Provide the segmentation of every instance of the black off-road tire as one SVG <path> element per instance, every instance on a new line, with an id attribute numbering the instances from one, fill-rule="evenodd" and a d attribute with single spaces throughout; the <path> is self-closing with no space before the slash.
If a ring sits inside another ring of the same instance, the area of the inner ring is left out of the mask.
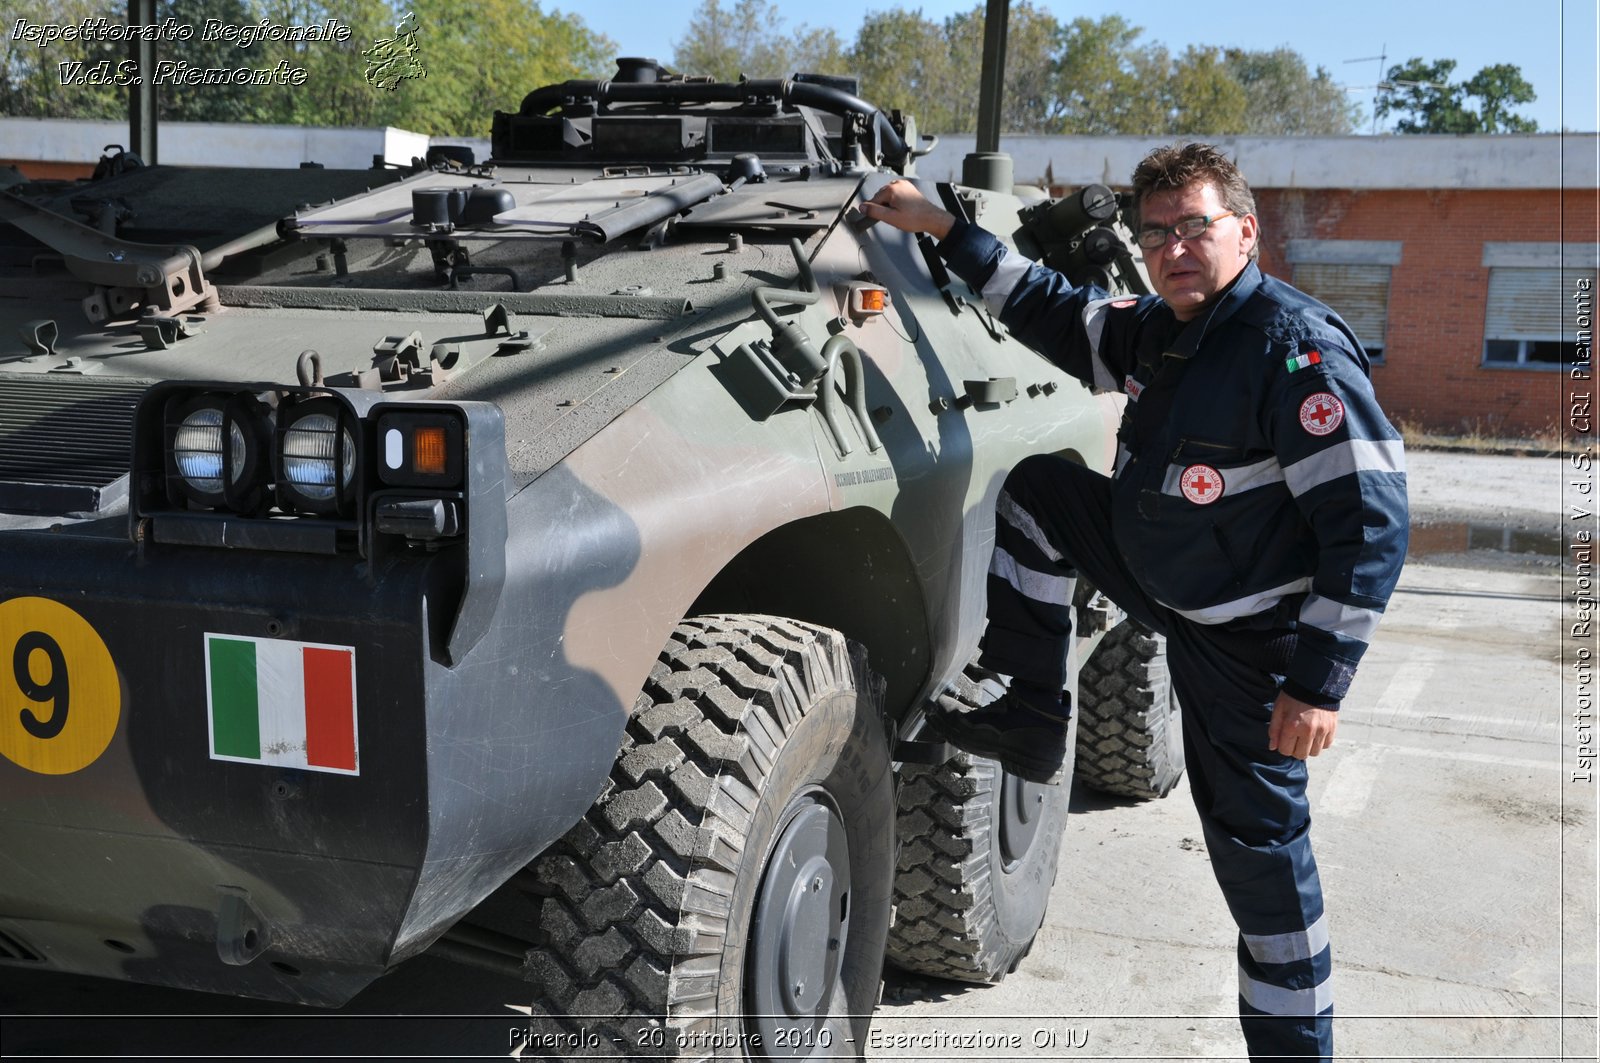
<path id="1" fill-rule="evenodd" d="M 1165 638 L 1151 633 L 1131 620 L 1125 620 L 1107 633 L 1079 673 L 1077 775 L 1085 785 L 1109 794 L 1140 799 L 1164 798 L 1181 778 L 1185 765 L 1180 711 L 1167 668 Z"/>
<path id="2" fill-rule="evenodd" d="M 1069 732 L 1068 759 L 1058 786 L 1029 783 L 1004 771 L 994 760 L 959 752 L 942 765 L 904 764 L 900 770 L 897 828 L 900 844 L 895 881 L 896 917 L 889 935 L 888 957 L 897 967 L 916 973 L 969 982 L 994 983 L 1013 971 L 1030 949 L 1044 917 L 1055 876 L 1072 779 L 1072 737 Z M 957 681 L 956 699 L 973 705 L 973 680 L 966 675 Z"/>
<path id="3" fill-rule="evenodd" d="M 535 902 L 537 946 L 528 952 L 527 975 L 538 986 L 529 1027 L 531 1054 L 699 1059 L 860 1058 L 878 993 L 890 912 L 893 784 L 879 682 L 868 672 L 863 652 L 829 629 L 767 616 L 721 616 L 688 620 L 675 629 L 637 702 L 611 779 L 586 817 L 512 881 Z M 784 1001 L 789 985 L 815 975 L 818 983 Z M 760 1012 L 786 1016 L 780 1019 L 745 1018 Z"/>

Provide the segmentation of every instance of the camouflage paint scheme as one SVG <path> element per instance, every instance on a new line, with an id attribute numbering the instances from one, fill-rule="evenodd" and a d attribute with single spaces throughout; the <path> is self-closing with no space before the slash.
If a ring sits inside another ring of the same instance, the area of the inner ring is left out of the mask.
<path id="1" fill-rule="evenodd" d="M 268 240 L 241 276 L 220 263 L 208 276 L 214 300 L 180 312 L 194 332 L 161 348 L 140 338 L 135 311 L 90 321 L 81 304 L 93 289 L 26 237 L 7 237 L 0 284 L 0 450 L 70 465 L 74 452 L 38 442 L 46 420 L 81 421 L 84 443 L 126 462 L 126 438 L 83 415 L 75 392 L 49 411 L 26 402 L 73 385 L 92 399 L 110 386 L 175 380 L 293 384 L 301 351 L 316 349 L 325 377 L 370 370 L 382 338 L 419 332 L 423 343 L 460 345 L 449 379 L 392 381 L 371 398 L 493 404 L 505 439 L 472 439 L 487 460 L 473 474 L 504 479 L 503 584 L 473 592 L 488 623 L 459 661 L 440 658 L 465 581 L 458 549 L 322 554 L 160 542 L 114 498 L 100 513 L 0 513 L 0 604 L 35 596 L 70 606 L 99 634 L 115 664 L 120 715 L 109 747 L 79 771 L 47 775 L 0 758 L 0 952 L 53 969 L 316 1004 L 340 1004 L 394 963 L 418 953 L 570 826 L 600 792 L 643 679 L 679 618 L 709 611 L 760 612 L 818 621 L 863 644 L 888 685 L 887 713 L 908 734 L 924 701 L 963 667 L 981 628 L 994 499 L 1005 472 L 1026 453 L 1065 452 L 1106 469 L 1118 399 L 1093 395 L 1008 336 L 958 280 L 953 311 L 910 237 L 881 225 L 858 234 L 842 216 L 895 173 L 847 167 L 742 185 L 716 201 L 719 214 L 696 226 L 694 208 L 643 249 L 636 233 L 577 250 L 575 281 L 550 240 L 474 243 L 473 264 L 511 265 L 534 291 L 519 295 L 493 274 L 442 292 L 422 246 L 349 240 L 350 285 L 314 260 L 323 243 Z M 208 755 L 205 631 L 355 647 L 361 772 L 347 776 L 217 760 Z M 154 167 L 99 180 L 88 190 L 133 207 L 124 240 L 214 248 L 313 202 L 342 200 L 395 173 L 178 171 Z M 754 416 L 729 379 L 739 343 L 772 336 L 749 300 L 753 288 L 799 286 L 788 237 L 798 236 L 821 293 L 814 306 L 778 308 L 818 343 L 843 334 L 861 350 L 878 451 L 849 416 L 840 418 L 851 452 L 842 456 L 814 403 Z M 968 190 L 966 203 L 992 232 L 1017 230 L 1015 197 Z M 886 313 L 852 320 L 843 304 L 848 286 L 866 275 L 892 292 Z M 71 190 L 19 183 L 8 194 L 76 222 Z M 1 728 L 25 709 L 9 646 L 0 646 Z M 501 180 L 615 182 L 597 172 L 500 166 Z M 1013 378 L 1015 400 L 961 405 L 965 381 Z M 482 313 L 498 303 L 531 347 L 503 354 Z M 40 318 L 57 325 L 53 353 L 30 352 L 18 332 Z"/>

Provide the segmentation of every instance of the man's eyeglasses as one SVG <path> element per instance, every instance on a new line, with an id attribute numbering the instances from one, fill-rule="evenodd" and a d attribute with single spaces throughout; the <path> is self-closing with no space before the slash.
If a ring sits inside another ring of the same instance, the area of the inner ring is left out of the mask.
<path id="1" fill-rule="evenodd" d="M 1230 210 L 1214 216 L 1196 216 L 1182 219 L 1173 225 L 1164 227 L 1154 226 L 1142 227 L 1137 234 L 1137 242 L 1143 249 L 1152 250 L 1164 247 L 1171 236 L 1175 235 L 1181 240 L 1193 240 L 1202 236 L 1213 222 L 1232 216 L 1236 213 Z"/>

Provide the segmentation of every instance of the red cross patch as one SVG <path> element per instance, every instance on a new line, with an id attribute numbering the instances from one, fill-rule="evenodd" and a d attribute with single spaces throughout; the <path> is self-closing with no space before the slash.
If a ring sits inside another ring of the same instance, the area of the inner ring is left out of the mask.
<path id="1" fill-rule="evenodd" d="M 1343 403 L 1331 393 L 1321 392 L 1308 397 L 1302 404 L 1299 411 L 1299 420 L 1305 430 L 1314 436 L 1324 436 L 1334 431 L 1342 422 L 1344 415 Z"/>
<path id="2" fill-rule="evenodd" d="M 1185 468 L 1180 477 L 1180 490 L 1185 498 L 1198 505 L 1206 505 L 1214 502 L 1222 496 L 1224 488 L 1224 482 L 1219 472 L 1213 467 L 1203 464 L 1195 464 Z"/>

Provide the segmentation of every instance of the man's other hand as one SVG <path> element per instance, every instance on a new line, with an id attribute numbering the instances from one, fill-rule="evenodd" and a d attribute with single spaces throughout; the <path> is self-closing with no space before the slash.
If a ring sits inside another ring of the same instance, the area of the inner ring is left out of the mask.
<path id="1" fill-rule="evenodd" d="M 948 235 L 956 220 L 955 216 L 930 202 L 909 181 L 897 180 L 883 187 L 869 200 L 862 203 L 859 210 L 869 218 L 884 222 L 895 228 L 912 233 L 924 232 L 942 240 Z"/>
<path id="2" fill-rule="evenodd" d="M 1306 704 L 1281 691 L 1275 702 L 1269 729 L 1269 745 L 1271 749 L 1282 754 L 1304 760 L 1309 756 L 1315 756 L 1332 745 L 1338 722 L 1338 712 Z"/>

